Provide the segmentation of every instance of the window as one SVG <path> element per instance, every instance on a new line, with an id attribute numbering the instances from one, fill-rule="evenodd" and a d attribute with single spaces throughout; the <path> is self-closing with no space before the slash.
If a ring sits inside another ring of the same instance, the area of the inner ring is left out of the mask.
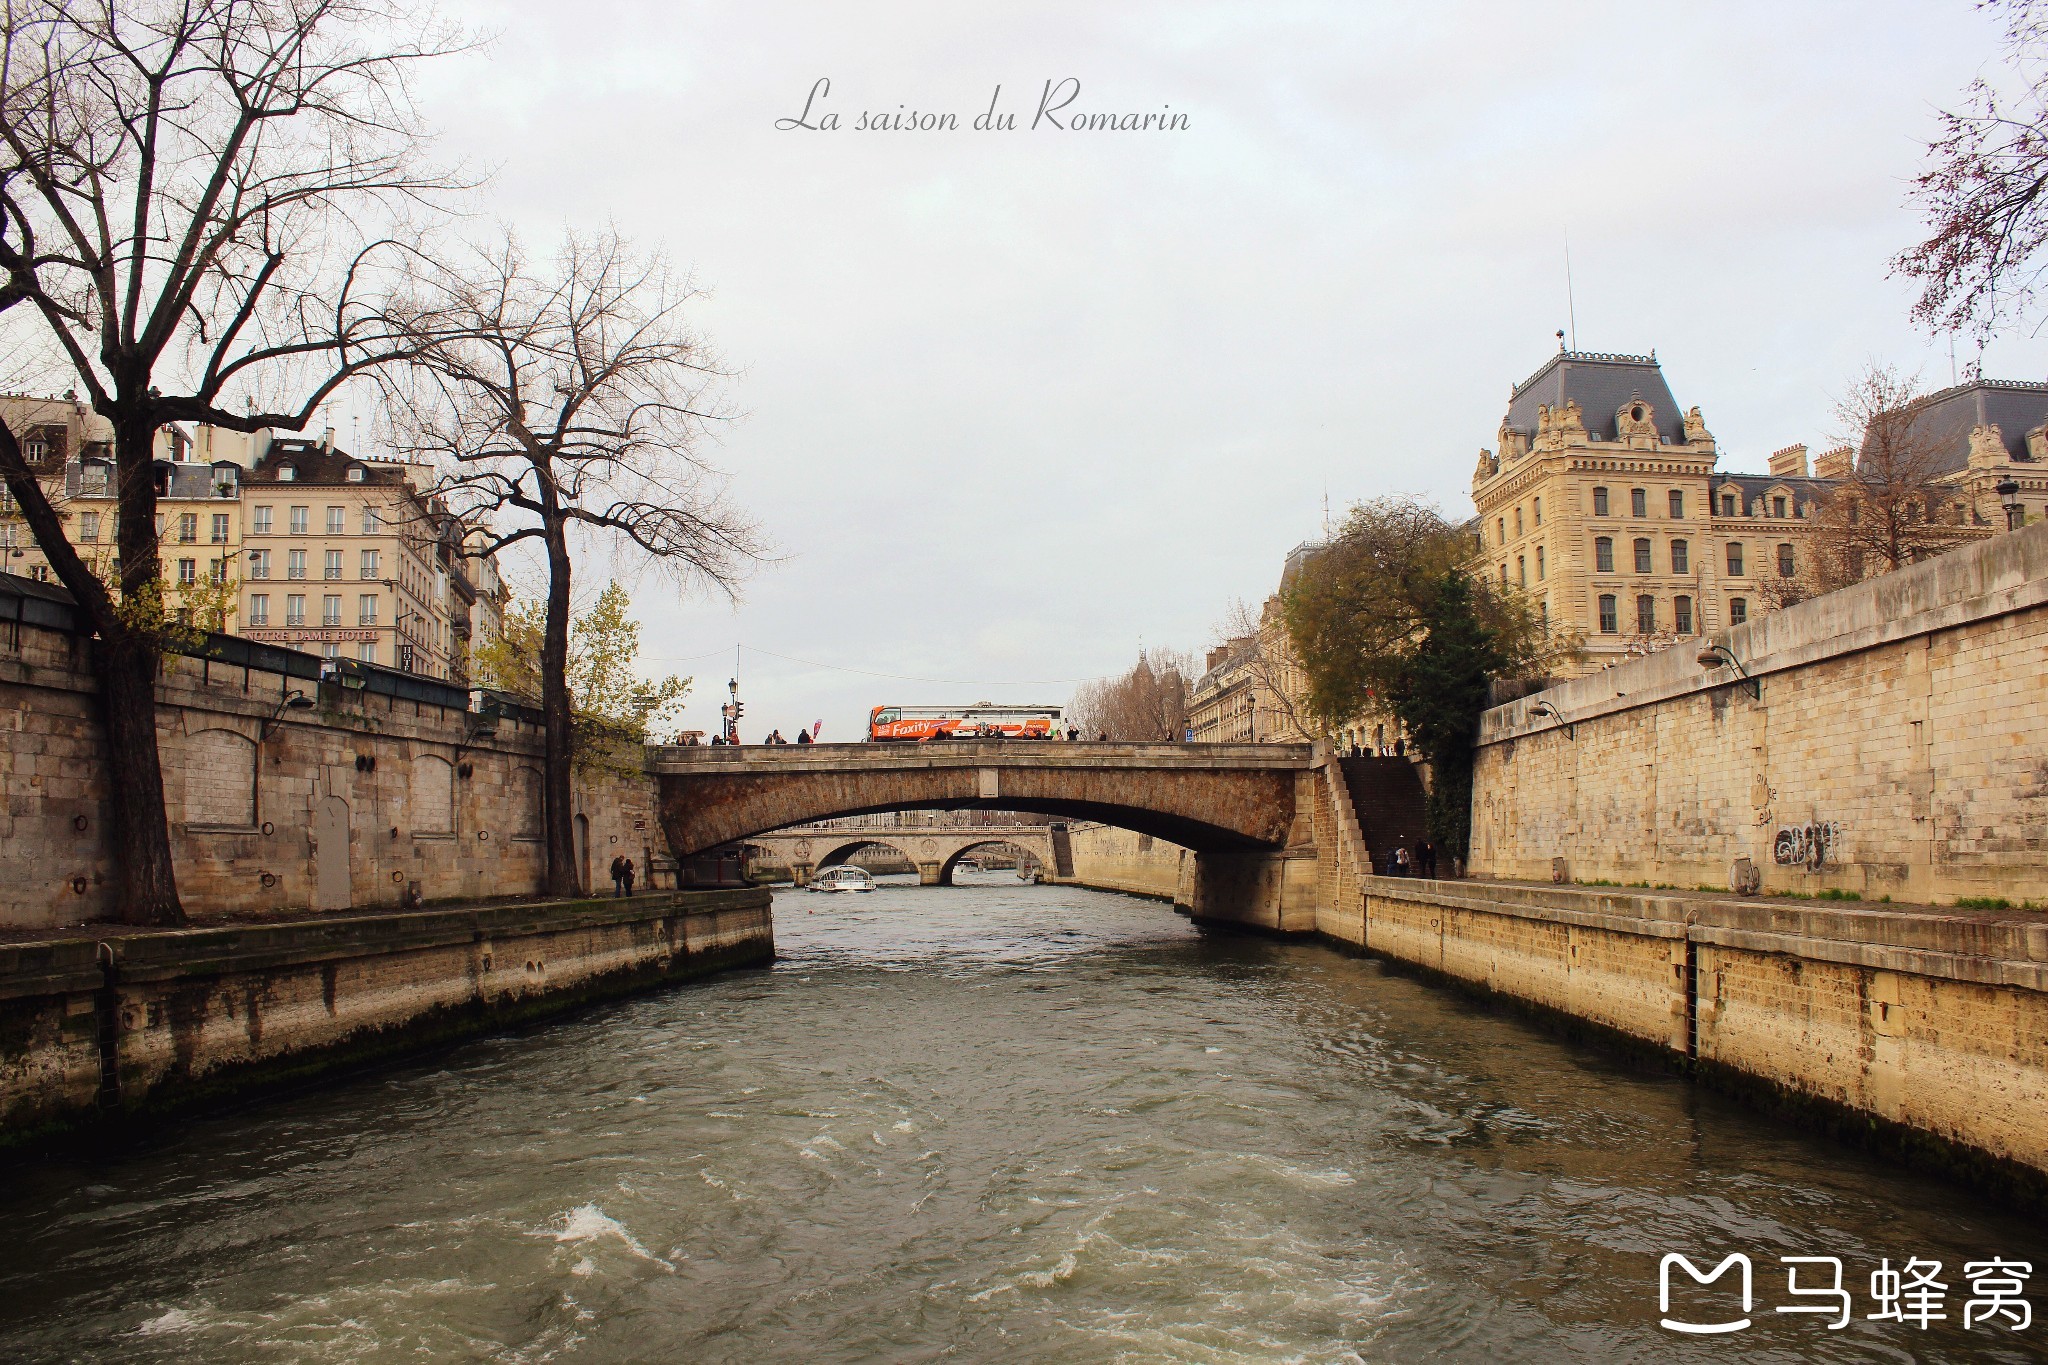
<path id="1" fill-rule="evenodd" d="M 380 533 L 380 516 L 376 507 L 364 506 L 361 513 L 361 532 L 365 535 L 371 535 Z"/>
<path id="2" fill-rule="evenodd" d="M 1637 538 L 1633 543 L 1634 570 L 1641 575 L 1653 572 L 1651 540 L 1645 538 Z"/>
<path id="3" fill-rule="evenodd" d="M 1636 600 L 1637 633 L 1648 635 L 1656 633 L 1656 599 L 1648 595 L 1639 595 Z"/>
<path id="4" fill-rule="evenodd" d="M 1605 516 L 1610 515 L 1608 489 L 1604 487 L 1596 487 L 1592 490 L 1594 515 Z"/>
<path id="5" fill-rule="evenodd" d="M 359 656 L 362 662 L 375 665 L 378 661 L 378 644 L 375 640 L 363 642 L 359 647 Z"/>
<path id="6" fill-rule="evenodd" d="M 1506 539 L 1505 522 L 1505 518 L 1497 518 L 1497 545 L 1504 545 Z"/>
<path id="7" fill-rule="evenodd" d="M 328 594 L 323 597 L 322 625 L 326 627 L 337 627 L 341 625 L 342 598 L 337 594 Z"/>
<path id="8" fill-rule="evenodd" d="M 51 580 L 50 568 L 46 565 L 35 565 L 30 567 L 30 578 L 34 581 L 48 584 Z"/>
<path id="9" fill-rule="evenodd" d="M 1611 594 L 1603 594 L 1598 599 L 1599 630 L 1602 634 L 1618 634 L 1617 598 Z"/>
<path id="10" fill-rule="evenodd" d="M 266 535 L 271 534 L 273 521 L 272 517 L 273 509 L 269 506 L 258 506 L 253 509 L 251 534 Z"/>
<path id="11" fill-rule="evenodd" d="M 295 549 L 288 551 L 287 577 L 293 580 L 303 580 L 306 576 L 306 554 L 304 550 Z"/>
<path id="12" fill-rule="evenodd" d="M 266 550 L 251 550 L 249 554 L 249 576 L 253 579 L 268 579 L 270 575 L 270 552 Z"/>
<path id="13" fill-rule="evenodd" d="M 178 582 L 182 585 L 194 584 L 197 580 L 197 560 L 192 558 L 179 558 L 178 563 Z"/>
<path id="14" fill-rule="evenodd" d="M 340 648 L 338 644 L 329 642 L 322 644 L 321 649 L 322 657 L 329 659 L 338 659 L 340 655 Z"/>
<path id="15" fill-rule="evenodd" d="M 345 508 L 329 506 L 326 510 L 326 530 L 329 535 L 344 534 L 346 530 Z"/>
<path id="16" fill-rule="evenodd" d="M 1676 539 L 1671 542 L 1670 552 L 1672 573 L 1681 575 L 1689 573 L 1689 542 L 1683 539 Z"/>
<path id="17" fill-rule="evenodd" d="M 361 594 L 359 598 L 359 625 L 367 627 L 377 625 L 377 604 L 378 600 L 376 594 Z"/>
<path id="18" fill-rule="evenodd" d="M 1783 578 L 1793 578 L 1796 574 L 1796 564 L 1793 545 L 1781 543 L 1777 548 L 1778 575 Z"/>
<path id="19" fill-rule="evenodd" d="M 1726 517 L 1733 517 L 1737 515 L 1737 496 L 1733 493 L 1724 493 L 1722 497 L 1722 515 Z"/>
<path id="20" fill-rule="evenodd" d="M 1747 606 L 1746 599 L 1742 597 L 1735 597 L 1730 599 L 1729 608 L 1729 624 L 1738 625 L 1745 623 L 1747 618 Z"/>
<path id="21" fill-rule="evenodd" d="M 154 517 L 154 528 L 156 536 L 160 540 L 164 537 L 166 528 L 166 516 L 160 513 Z"/>
<path id="22" fill-rule="evenodd" d="M 286 597 L 286 625 L 292 627 L 303 626 L 305 618 L 305 595 L 293 594 Z"/>
<path id="23" fill-rule="evenodd" d="M 1744 546 L 1739 542 L 1730 542 L 1726 548 L 1727 574 L 1732 577 L 1740 577 L 1745 575 L 1744 558 Z"/>
<path id="24" fill-rule="evenodd" d="M 1499 566 L 1499 573 L 1501 584 L 1506 585 L 1508 581 L 1508 571 L 1506 563 L 1502 562 Z"/>
<path id="25" fill-rule="evenodd" d="M 100 537 L 101 514 L 94 512 L 82 512 L 81 517 L 81 538 L 88 543 L 97 542 Z"/>
<path id="26" fill-rule="evenodd" d="M 343 577 L 343 551 L 330 549 L 326 551 L 324 556 L 323 577 L 328 580 L 337 580 Z"/>
<path id="27" fill-rule="evenodd" d="M 1786 499 L 1781 496 L 1776 496 L 1771 499 L 1772 507 L 1772 516 L 1782 518 L 1786 515 Z"/>
<path id="28" fill-rule="evenodd" d="M 296 469 L 289 465 L 282 465 L 277 469 L 276 478 L 281 482 L 290 482 L 296 480 Z"/>
<path id="29" fill-rule="evenodd" d="M 1674 599 L 1674 630 L 1681 635 L 1690 635 L 1693 631 L 1693 604 L 1690 596 L 1679 596 Z"/>
<path id="30" fill-rule="evenodd" d="M 1668 498 L 1669 514 L 1672 519 L 1683 519 L 1685 514 L 1684 509 L 1684 495 L 1683 490 L 1668 490 Z"/>
<path id="31" fill-rule="evenodd" d="M 1595 541 L 1596 572 L 1607 573 L 1614 573 L 1614 543 L 1610 537 L 1598 537 Z"/>
<path id="32" fill-rule="evenodd" d="M 226 560 L 216 557 L 209 560 L 209 578 L 216 583 L 222 583 L 226 581 Z"/>
<path id="33" fill-rule="evenodd" d="M 360 569 L 359 578 L 366 580 L 373 580 L 379 577 L 379 551 L 372 549 L 364 549 L 360 555 Z"/>
<path id="34" fill-rule="evenodd" d="M 1536 550 L 1537 579 L 1542 582 L 1546 577 L 1546 565 L 1545 548 L 1539 545 Z"/>
<path id="35" fill-rule="evenodd" d="M 198 514 L 185 513 L 179 515 L 178 526 L 178 539 L 180 543 L 194 543 L 197 539 Z"/>
<path id="36" fill-rule="evenodd" d="M 1517 581 L 1519 586 L 1526 587 L 1528 582 L 1527 573 L 1526 557 L 1519 554 L 1516 558 Z"/>
<path id="37" fill-rule="evenodd" d="M 289 509 L 289 525 L 290 533 L 296 535 L 302 535 L 307 533 L 309 528 L 309 508 L 302 506 L 294 506 Z"/>
<path id="38" fill-rule="evenodd" d="M 363 482 L 365 475 L 364 470 L 359 466 L 351 466 L 345 474 L 345 481 L 355 483 Z"/>
<path id="39" fill-rule="evenodd" d="M 1514 513 L 1515 523 L 1515 533 L 1518 538 L 1524 533 L 1523 513 L 1521 507 L 1517 506 Z"/>
<path id="40" fill-rule="evenodd" d="M 212 514 L 210 541 L 215 544 L 225 544 L 229 537 L 229 518 L 227 514 L 221 513 Z"/>
<path id="41" fill-rule="evenodd" d="M 269 621 L 269 595 L 264 592 L 250 596 L 249 623 L 253 628 L 267 626 Z"/>
<path id="42" fill-rule="evenodd" d="M 1631 514 L 1635 517 L 1640 518 L 1647 517 L 1647 495 L 1646 490 L 1638 488 L 1631 490 Z"/>
<path id="43" fill-rule="evenodd" d="M 1533 500 L 1533 522 L 1536 527 L 1540 527 L 1543 523 L 1542 499 L 1538 497 Z"/>

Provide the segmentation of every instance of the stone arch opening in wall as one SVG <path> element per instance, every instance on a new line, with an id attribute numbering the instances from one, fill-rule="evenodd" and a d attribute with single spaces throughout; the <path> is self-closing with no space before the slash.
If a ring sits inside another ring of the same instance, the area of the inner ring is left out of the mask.
<path id="1" fill-rule="evenodd" d="M 944 861 L 940 870 L 939 883 L 945 886 L 954 886 L 954 874 L 963 858 L 976 851 L 987 849 L 1000 849 L 1014 853 L 1021 862 L 1027 858 L 1036 863 L 1041 861 L 1041 855 L 1026 847 L 1003 837 L 973 842 L 953 851 Z"/>
<path id="2" fill-rule="evenodd" d="M 201 828 L 252 829 L 257 821 L 258 746 L 253 739 L 236 731 L 215 728 L 202 730 L 188 737 L 183 756 L 183 820 L 188 826 Z"/>
<path id="3" fill-rule="evenodd" d="M 410 827 L 415 835 L 452 835 L 455 831 L 454 764 L 436 754 L 421 754 L 414 757 L 409 798 Z"/>

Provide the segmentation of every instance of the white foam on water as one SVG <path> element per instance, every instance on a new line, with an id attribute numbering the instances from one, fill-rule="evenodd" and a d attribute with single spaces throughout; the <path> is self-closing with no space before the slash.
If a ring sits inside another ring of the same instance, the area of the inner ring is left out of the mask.
<path id="1" fill-rule="evenodd" d="M 151 1336 L 178 1334 L 196 1330 L 203 1324 L 197 1315 L 182 1308 L 172 1307 L 161 1314 L 138 1325 L 134 1330 L 134 1335 Z"/>
<path id="2" fill-rule="evenodd" d="M 613 1240 L 618 1242 L 634 1255 L 673 1273 L 675 1268 L 671 1262 L 649 1253 L 624 1225 L 607 1215 L 594 1203 L 586 1203 L 562 1215 L 562 1226 L 537 1230 L 528 1235 L 553 1238 L 557 1243 L 582 1244 Z"/>

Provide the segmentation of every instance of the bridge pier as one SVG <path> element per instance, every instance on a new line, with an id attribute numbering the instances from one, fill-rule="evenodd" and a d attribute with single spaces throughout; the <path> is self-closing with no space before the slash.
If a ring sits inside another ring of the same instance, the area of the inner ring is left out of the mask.
<path id="1" fill-rule="evenodd" d="M 806 887 L 815 870 L 815 865 L 807 861 L 800 861 L 789 864 L 794 886 L 798 888 Z"/>
<path id="2" fill-rule="evenodd" d="M 1253 850 L 1213 850 L 1196 852 L 1192 874 L 1182 886 L 1189 913 L 1198 922 L 1246 927 L 1287 934 L 1314 932 L 1320 896 L 1318 852 L 1313 845 L 1277 851 Z"/>
<path id="3" fill-rule="evenodd" d="M 943 864 L 938 861 L 921 861 L 916 864 L 919 877 L 919 885 L 926 887 L 942 885 Z"/>

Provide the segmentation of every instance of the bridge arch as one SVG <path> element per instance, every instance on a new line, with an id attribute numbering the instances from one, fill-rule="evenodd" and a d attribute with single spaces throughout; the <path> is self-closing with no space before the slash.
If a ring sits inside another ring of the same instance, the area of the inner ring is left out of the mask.
<path id="1" fill-rule="evenodd" d="M 871 837 L 862 837 L 844 842 L 817 859 L 816 866 L 819 870 L 844 864 L 860 849 L 871 847 L 886 849 L 914 867 L 915 859 L 897 843 L 885 838 Z"/>
<path id="2" fill-rule="evenodd" d="M 1030 857 L 1044 865 L 1040 853 L 1008 837 L 993 837 L 963 843 L 943 860 L 939 872 L 938 883 L 943 886 L 953 886 L 955 870 L 962 859 L 968 854 L 977 850 L 995 848 L 1013 850 L 1022 855 Z"/>

